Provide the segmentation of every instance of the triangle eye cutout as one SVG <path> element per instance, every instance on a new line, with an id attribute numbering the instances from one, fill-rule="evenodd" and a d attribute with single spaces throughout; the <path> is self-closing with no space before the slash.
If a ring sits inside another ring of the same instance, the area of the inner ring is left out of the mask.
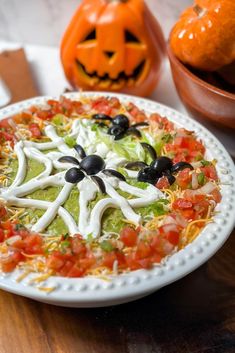
<path id="1" fill-rule="evenodd" d="M 110 51 L 104 51 L 105 55 L 109 58 L 111 59 L 115 53 L 116 52 Z"/>
<path id="2" fill-rule="evenodd" d="M 96 38 L 96 29 L 93 29 L 92 31 L 88 33 L 88 35 L 84 38 L 82 42 L 88 41 L 91 40 L 95 40 Z"/>
<path id="3" fill-rule="evenodd" d="M 134 34 L 127 30 L 125 30 L 125 42 L 128 43 L 141 43 L 140 41 Z"/>

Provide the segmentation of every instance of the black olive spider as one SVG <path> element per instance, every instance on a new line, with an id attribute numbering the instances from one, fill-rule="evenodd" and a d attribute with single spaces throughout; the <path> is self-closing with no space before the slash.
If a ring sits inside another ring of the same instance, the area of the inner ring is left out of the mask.
<path id="1" fill-rule="evenodd" d="M 178 172 L 186 168 L 194 169 L 192 165 L 186 162 L 182 161 L 174 164 L 170 158 L 165 156 L 157 157 L 157 154 L 154 148 L 150 145 L 146 143 L 141 143 L 142 147 L 148 152 L 153 160 L 150 165 L 148 165 L 141 161 L 130 162 L 125 165 L 125 168 L 130 169 L 139 169 L 138 175 L 136 180 L 149 183 L 155 185 L 160 178 L 164 176 L 167 177 L 169 184 L 171 185 L 175 182 L 176 178 L 173 174 Z"/>
<path id="2" fill-rule="evenodd" d="M 130 134 L 134 135 L 139 138 L 141 137 L 141 132 L 136 128 L 142 126 L 146 126 L 150 125 L 146 122 L 142 122 L 131 125 L 127 116 L 123 114 L 119 114 L 112 118 L 108 115 L 104 114 L 93 114 L 92 119 L 104 121 L 110 121 L 111 125 L 108 129 L 108 133 L 109 135 L 113 135 L 115 140 L 118 140 L 122 138 L 126 135 Z M 105 124 L 101 123 L 99 124 L 102 126 L 106 126 Z"/>
<path id="3" fill-rule="evenodd" d="M 105 163 L 104 159 L 97 155 L 89 155 L 87 156 L 85 151 L 82 146 L 77 144 L 74 148 L 81 159 L 79 163 L 78 159 L 72 156 L 64 156 L 58 159 L 59 162 L 70 163 L 77 165 L 77 167 L 73 167 L 68 170 L 65 175 L 65 180 L 70 183 L 75 184 L 79 183 L 81 181 L 88 175 L 92 180 L 98 187 L 101 193 L 106 193 L 106 190 L 104 182 L 101 177 L 96 175 L 98 173 L 102 171 L 105 175 L 110 176 L 116 177 L 124 181 L 126 180 L 124 176 L 116 170 L 110 169 L 105 169 Z"/>

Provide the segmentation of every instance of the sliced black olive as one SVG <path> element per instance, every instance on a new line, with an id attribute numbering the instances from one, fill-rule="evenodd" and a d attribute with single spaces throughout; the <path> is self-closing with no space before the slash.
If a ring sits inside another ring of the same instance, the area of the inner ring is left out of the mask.
<path id="1" fill-rule="evenodd" d="M 89 175 L 97 174 L 99 172 L 105 168 L 105 163 L 103 159 L 100 156 L 96 155 L 90 155 L 86 157 L 80 162 L 80 167 Z"/>
<path id="2" fill-rule="evenodd" d="M 72 163 L 78 165 L 80 164 L 78 160 L 74 157 L 70 156 L 64 156 L 60 158 L 59 157 L 58 161 L 64 163 Z"/>
<path id="3" fill-rule="evenodd" d="M 106 189 L 105 185 L 103 181 L 100 177 L 96 176 L 91 176 L 91 178 L 95 183 L 98 187 L 101 192 L 101 193 L 105 194 L 106 193 Z"/>
<path id="4" fill-rule="evenodd" d="M 66 172 L 65 176 L 65 180 L 70 183 L 75 184 L 81 181 L 85 176 L 85 174 L 79 169 L 75 167 L 73 167 Z"/>
<path id="5" fill-rule="evenodd" d="M 149 123 L 145 122 L 139 122 L 141 123 L 137 123 L 130 126 L 133 127 L 138 127 L 145 126 L 149 126 Z"/>
<path id="6" fill-rule="evenodd" d="M 105 169 L 102 171 L 105 175 L 109 176 L 113 176 L 119 178 L 121 180 L 126 181 L 125 177 L 122 174 L 115 170 L 111 169 Z"/>
<path id="7" fill-rule="evenodd" d="M 175 182 L 176 178 L 169 172 L 171 171 L 165 171 L 167 172 L 163 172 L 163 175 L 167 177 L 169 184 L 171 185 Z"/>
<path id="8" fill-rule="evenodd" d="M 136 129 L 136 128 L 132 126 L 133 127 L 128 128 L 126 132 L 128 134 L 130 134 L 135 135 L 135 136 L 140 138 L 141 136 L 141 135 L 140 131 Z"/>
<path id="9" fill-rule="evenodd" d="M 149 167 L 145 167 L 144 169 L 140 170 L 137 176 L 137 180 L 139 181 L 146 182 L 151 184 L 155 184 L 157 181 L 159 177 L 158 173 L 154 170 Z"/>
<path id="10" fill-rule="evenodd" d="M 85 158 L 86 157 L 86 153 L 82 146 L 78 144 L 74 146 L 74 148 L 78 154 L 81 159 Z"/>
<path id="11" fill-rule="evenodd" d="M 171 168 L 173 164 L 172 160 L 170 158 L 166 157 L 163 156 L 156 159 L 151 163 L 150 167 L 152 168 L 161 174 L 162 173 L 167 170 L 171 170 Z"/>
<path id="12" fill-rule="evenodd" d="M 143 142 L 141 144 L 144 149 L 148 152 L 153 160 L 155 160 L 157 158 L 157 154 L 155 150 L 150 144 Z"/>
<path id="13" fill-rule="evenodd" d="M 115 125 L 111 126 L 108 130 L 108 134 L 115 136 L 115 138 L 113 139 L 117 140 L 121 139 L 125 134 L 125 129 L 124 129 L 121 127 L 117 125 Z"/>
<path id="14" fill-rule="evenodd" d="M 173 165 L 171 169 L 171 173 L 173 173 L 171 174 L 179 172 L 181 170 L 188 168 L 192 170 L 194 169 L 192 165 L 186 162 L 181 161 L 183 162 L 179 162 Z"/>
<path id="15" fill-rule="evenodd" d="M 130 162 L 125 165 L 125 168 L 132 170 L 133 170 L 141 168 L 147 167 L 147 164 L 143 162 L 139 161 L 134 161 L 136 162 Z"/>
<path id="16" fill-rule="evenodd" d="M 125 129 L 128 129 L 129 125 L 129 121 L 128 117 L 123 114 L 118 114 L 120 115 L 117 115 L 113 118 L 112 123 L 115 125 L 117 125 Z"/>
<path id="17" fill-rule="evenodd" d="M 99 120 L 103 120 L 112 121 L 112 119 L 109 115 L 103 114 L 99 113 L 101 114 L 96 114 L 92 115 L 92 119 Z"/>

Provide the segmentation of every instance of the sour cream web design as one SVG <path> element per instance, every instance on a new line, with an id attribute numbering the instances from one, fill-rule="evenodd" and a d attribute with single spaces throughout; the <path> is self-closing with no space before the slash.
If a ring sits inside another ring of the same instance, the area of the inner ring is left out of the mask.
<path id="1" fill-rule="evenodd" d="M 145 190 L 131 185 L 126 182 L 115 177 L 106 175 L 101 170 L 97 175 L 104 181 L 107 197 L 98 201 L 91 210 L 89 206 L 90 201 L 95 199 L 99 190 L 97 186 L 88 175 L 80 182 L 75 185 L 65 181 L 65 172 L 75 165 L 68 163 L 63 163 L 58 160 L 65 156 L 72 156 L 79 160 L 80 158 L 75 149 L 71 148 L 66 144 L 64 139 L 57 134 L 56 129 L 51 125 L 45 126 L 45 135 L 51 140 L 48 142 L 40 143 L 26 140 L 16 143 L 14 150 L 18 160 L 18 169 L 13 183 L 8 187 L 1 190 L 0 197 L 6 201 L 9 206 L 13 206 L 29 208 L 42 209 L 46 211 L 31 227 L 32 231 L 41 233 L 45 232 L 47 227 L 51 224 L 57 215 L 61 216 L 69 231 L 70 235 L 79 233 L 86 238 L 90 233 L 94 237 L 100 236 L 102 232 L 101 225 L 102 216 L 106 209 L 111 208 L 120 208 L 125 219 L 137 224 L 141 224 L 141 216 L 135 212 L 134 208 L 147 206 L 159 199 L 165 197 L 164 194 L 153 185 L 149 185 Z M 86 119 L 78 119 L 73 121 L 71 132 L 68 136 L 76 140 L 76 143 L 80 145 L 85 149 L 87 154 L 96 154 L 100 156 L 104 159 L 106 168 L 110 168 L 117 170 L 118 166 L 127 160 L 120 156 L 115 152 L 109 149 L 103 142 L 97 143 L 95 138 L 95 134 L 92 130 L 93 123 Z M 62 188 L 53 202 L 42 200 L 31 199 L 30 194 L 37 190 L 44 189 L 51 186 Z M 78 219 L 74 219 L 72 216 L 63 206 L 68 199 L 73 187 L 77 187 L 79 191 L 78 201 L 79 205 L 79 210 Z M 31 159 L 43 164 L 45 168 L 40 174 L 25 183 L 24 181 L 27 171 L 27 159 Z M 118 189 L 136 197 L 130 199 L 126 199 L 118 193 Z M 128 171 L 129 176 L 136 177 L 136 172 Z"/>

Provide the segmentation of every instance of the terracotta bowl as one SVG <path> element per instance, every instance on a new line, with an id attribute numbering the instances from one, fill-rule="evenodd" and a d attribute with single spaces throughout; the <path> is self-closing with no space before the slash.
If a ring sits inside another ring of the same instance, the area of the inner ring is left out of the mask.
<path id="1" fill-rule="evenodd" d="M 181 99 L 187 110 L 196 118 L 210 120 L 224 126 L 235 129 L 235 94 L 226 91 L 216 87 L 200 78 L 178 60 L 168 44 L 168 55 L 170 62 L 173 77 L 176 88 Z"/>

